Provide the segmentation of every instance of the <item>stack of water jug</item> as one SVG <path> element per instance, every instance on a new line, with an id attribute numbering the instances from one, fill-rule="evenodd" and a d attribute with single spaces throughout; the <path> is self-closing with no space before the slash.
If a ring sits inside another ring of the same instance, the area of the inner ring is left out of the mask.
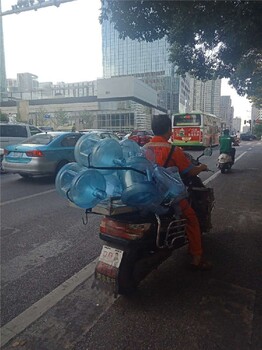
<path id="1" fill-rule="evenodd" d="M 75 147 L 75 158 L 76 162 L 66 164 L 58 173 L 56 179 L 56 189 L 60 195 L 74 203 L 77 206 L 81 208 L 90 209 L 94 207 L 102 201 L 109 200 L 110 197 L 115 197 L 121 200 L 123 204 L 159 214 L 163 214 L 168 210 L 164 203 L 168 203 L 175 198 L 178 201 L 185 196 L 185 187 L 180 177 L 176 167 L 166 168 L 161 167 L 155 164 L 154 153 L 148 148 L 140 148 L 136 142 L 128 139 L 119 142 L 114 139 L 100 139 L 93 134 L 85 134 L 78 141 Z"/>

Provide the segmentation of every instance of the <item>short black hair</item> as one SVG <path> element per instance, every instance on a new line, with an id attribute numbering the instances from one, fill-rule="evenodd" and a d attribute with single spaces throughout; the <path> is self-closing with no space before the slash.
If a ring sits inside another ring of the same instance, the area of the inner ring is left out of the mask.
<path id="1" fill-rule="evenodd" d="M 159 136 L 163 135 L 168 132 L 171 128 L 171 120 L 169 116 L 170 115 L 164 114 L 162 115 L 154 115 L 152 118 L 152 120 L 151 127 L 154 134 L 155 135 Z"/>

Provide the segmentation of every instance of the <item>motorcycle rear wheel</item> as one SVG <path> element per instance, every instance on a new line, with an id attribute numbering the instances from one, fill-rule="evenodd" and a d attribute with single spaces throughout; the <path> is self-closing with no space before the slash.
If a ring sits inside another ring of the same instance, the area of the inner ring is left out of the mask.
<path id="1" fill-rule="evenodd" d="M 168 249 L 165 249 L 154 252 L 147 252 L 137 251 L 130 250 L 125 252 L 123 259 L 121 263 L 118 275 L 118 294 L 124 295 L 128 296 L 134 292 L 139 284 L 152 270 L 156 268 L 172 254 L 172 250 Z"/>
<path id="2" fill-rule="evenodd" d="M 136 289 L 139 283 L 139 281 L 135 280 L 134 275 L 134 270 L 136 262 L 138 258 L 138 255 L 136 251 L 125 251 L 119 270 L 117 283 L 118 281 L 118 294 L 127 296 L 132 294 Z"/>

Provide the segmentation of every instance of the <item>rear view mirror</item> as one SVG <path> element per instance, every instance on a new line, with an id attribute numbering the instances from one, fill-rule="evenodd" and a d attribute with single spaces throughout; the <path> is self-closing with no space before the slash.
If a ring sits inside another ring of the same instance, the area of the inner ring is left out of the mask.
<path id="1" fill-rule="evenodd" d="M 212 148 L 211 146 L 209 147 L 204 149 L 204 150 L 197 158 L 197 163 L 201 157 L 204 156 L 211 156 L 212 154 Z"/>
<path id="2" fill-rule="evenodd" d="M 213 152 L 211 147 L 207 147 L 209 148 L 205 148 L 204 152 L 204 156 L 208 156 L 208 157 L 212 156 L 212 154 Z"/>
<path id="3" fill-rule="evenodd" d="M 205 149 L 203 153 L 204 153 L 205 156 L 211 156 L 212 154 L 212 149 L 213 148 L 209 147 Z"/>

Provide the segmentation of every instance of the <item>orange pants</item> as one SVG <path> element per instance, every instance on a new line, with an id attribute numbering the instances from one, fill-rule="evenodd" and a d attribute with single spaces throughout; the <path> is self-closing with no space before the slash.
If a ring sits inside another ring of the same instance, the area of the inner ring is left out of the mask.
<path id="1" fill-rule="evenodd" d="M 186 232 L 189 242 L 189 252 L 192 256 L 201 255 L 202 255 L 202 247 L 201 236 L 201 232 L 198 219 L 195 212 L 186 199 L 182 199 L 179 203 L 180 208 L 182 212 L 182 216 L 187 220 L 186 227 Z"/>

